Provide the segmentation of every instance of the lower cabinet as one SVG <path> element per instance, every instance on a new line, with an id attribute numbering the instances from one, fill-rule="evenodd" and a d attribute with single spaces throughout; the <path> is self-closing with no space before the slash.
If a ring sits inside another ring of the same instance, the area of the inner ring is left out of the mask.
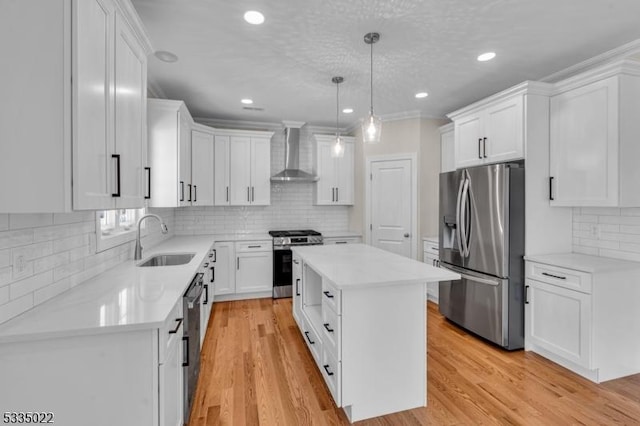
<path id="1" fill-rule="evenodd" d="M 439 245 L 437 240 L 428 240 L 424 239 L 423 242 L 423 262 L 431 265 L 438 268 L 440 264 L 439 259 Z M 427 298 L 438 304 L 439 296 L 439 282 L 428 282 L 427 285 Z"/>
<path id="2" fill-rule="evenodd" d="M 160 331 L 160 351 L 158 372 L 159 380 L 159 426 L 181 426 L 184 420 L 183 405 L 183 348 L 182 339 L 183 333 L 182 320 L 182 300 L 180 300 L 169 317 L 166 324 Z"/>
<path id="3" fill-rule="evenodd" d="M 213 273 L 213 285 L 214 289 L 213 293 L 217 296 L 226 295 L 235 293 L 235 246 L 234 242 L 224 241 L 226 242 L 216 242 L 214 245 L 214 257 L 211 264 L 214 268 Z"/>
<path id="4" fill-rule="evenodd" d="M 294 254 L 292 257 L 292 306 L 293 304 L 292 313 L 294 318 L 299 328 L 302 328 L 302 299 L 301 295 L 302 287 L 302 261 L 300 257 Z"/>
<path id="5" fill-rule="evenodd" d="M 636 337 L 640 334 L 640 323 L 637 319 L 637 302 L 640 298 L 640 289 L 637 285 L 640 275 L 639 263 L 575 254 L 556 255 L 534 256 L 527 259 L 525 266 L 525 349 L 533 351 L 597 383 L 640 372 L 640 343 Z"/>
<path id="6" fill-rule="evenodd" d="M 323 244 L 327 245 L 332 244 L 349 244 L 362 243 L 362 238 L 359 236 L 351 236 L 347 237 L 327 237 L 323 238 Z"/>
<path id="7" fill-rule="evenodd" d="M 218 242 L 214 243 L 215 260 L 210 264 L 214 266 L 213 276 L 214 296 L 223 296 L 217 300 L 230 300 L 244 298 L 248 295 L 271 296 L 273 285 L 273 255 L 272 240 L 255 240 L 257 241 L 227 242 Z"/>

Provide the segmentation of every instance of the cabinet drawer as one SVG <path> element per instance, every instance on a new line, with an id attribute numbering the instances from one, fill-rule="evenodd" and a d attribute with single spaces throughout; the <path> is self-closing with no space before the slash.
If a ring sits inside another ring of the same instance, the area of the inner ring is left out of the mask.
<path id="1" fill-rule="evenodd" d="M 324 308 L 322 310 L 322 322 L 323 348 L 332 354 L 337 360 L 341 360 L 341 353 L 340 349 L 341 339 L 341 317 L 336 314 L 332 309 Z"/>
<path id="2" fill-rule="evenodd" d="M 341 313 L 341 292 L 332 285 L 327 279 L 323 279 L 322 284 L 322 299 L 323 311 L 325 306 L 327 306 L 334 310 L 338 315 Z"/>
<path id="3" fill-rule="evenodd" d="M 533 262 L 527 262 L 526 273 L 526 277 L 531 279 L 558 286 L 586 293 L 591 294 L 592 288 L 592 283 L 591 274 L 564 268 Z"/>
<path id="4" fill-rule="evenodd" d="M 433 256 L 439 257 L 439 247 L 438 243 L 434 243 L 429 241 L 423 241 L 423 252 L 428 253 Z"/>
<path id="5" fill-rule="evenodd" d="M 318 335 L 306 318 L 303 321 L 303 338 L 313 357 L 316 363 L 320 365 L 322 353 L 322 342 Z"/>
<path id="6" fill-rule="evenodd" d="M 323 242 L 325 245 L 336 244 L 350 244 L 361 243 L 361 238 L 359 237 L 346 237 L 340 238 L 330 237 L 328 238 L 324 238 Z"/>
<path id="7" fill-rule="evenodd" d="M 242 252 L 265 251 L 272 251 L 272 241 L 263 240 L 265 241 L 256 241 L 236 242 L 236 252 Z"/>
<path id="8" fill-rule="evenodd" d="M 163 365 L 165 358 L 167 349 L 173 343 L 174 339 L 182 339 L 183 333 L 182 297 L 180 298 L 175 305 L 162 326 L 159 330 L 159 363 Z"/>
<path id="9" fill-rule="evenodd" d="M 334 400 L 336 406 L 341 407 L 341 363 L 334 358 L 330 352 L 324 349 L 322 353 L 322 362 L 320 365 L 320 369 Z"/>

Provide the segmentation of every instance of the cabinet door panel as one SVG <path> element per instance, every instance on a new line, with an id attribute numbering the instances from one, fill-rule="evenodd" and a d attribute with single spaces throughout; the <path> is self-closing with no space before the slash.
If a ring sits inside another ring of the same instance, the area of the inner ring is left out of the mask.
<path id="1" fill-rule="evenodd" d="M 229 205 L 230 200 L 229 187 L 229 167 L 230 157 L 229 146 L 230 140 L 229 136 L 215 136 L 214 169 L 214 203 L 216 206 L 221 205 Z"/>
<path id="2" fill-rule="evenodd" d="M 112 208 L 114 204 L 112 194 L 116 189 L 115 175 L 116 163 L 111 156 L 114 151 L 114 137 L 111 127 L 113 112 L 112 71 L 113 67 L 114 5 L 108 0 L 74 1 L 73 37 L 73 123 L 73 205 L 75 210 Z"/>
<path id="3" fill-rule="evenodd" d="M 209 206 L 213 205 L 214 191 L 214 137 L 210 134 L 194 130 L 192 133 L 192 184 L 194 185 L 193 194 L 193 205 L 202 206 Z"/>
<path id="4" fill-rule="evenodd" d="M 481 123 L 481 115 L 471 115 L 455 121 L 455 136 L 456 146 L 455 159 L 457 168 L 467 167 L 480 164 L 485 160 L 482 158 L 481 145 L 482 132 Z"/>
<path id="5" fill-rule="evenodd" d="M 249 137 L 230 137 L 230 162 L 229 171 L 230 177 L 229 181 L 230 205 L 246 205 L 250 204 L 251 171 L 251 141 Z"/>
<path id="6" fill-rule="evenodd" d="M 177 333 L 173 338 L 174 340 L 167 350 L 165 362 L 159 366 L 159 393 L 160 415 L 160 426 L 181 426 L 183 422 L 183 383 L 182 352 L 182 342 Z M 182 334 L 182 329 L 180 329 L 180 337 Z"/>
<path id="7" fill-rule="evenodd" d="M 191 174 L 191 130 L 189 118 L 181 112 L 179 116 L 179 180 L 183 182 L 184 190 L 184 195 L 182 198 L 182 187 L 179 189 L 181 198 L 180 206 L 188 206 L 192 204 L 192 199 Z"/>
<path id="8" fill-rule="evenodd" d="M 554 180 L 552 205 L 567 206 L 601 206 L 616 205 L 618 201 L 617 169 L 618 149 L 618 117 L 617 100 L 618 82 L 615 76 L 559 95 L 552 96 L 550 106 L 550 170 Z"/>
<path id="9" fill-rule="evenodd" d="M 487 160 L 493 162 L 506 161 L 524 158 L 523 110 L 523 96 L 517 96 L 512 98 L 491 107 L 487 108 L 486 112 L 483 137 L 487 137 L 486 144 L 486 151 L 482 154 L 486 156 Z M 485 149 L 485 142 L 483 138 L 483 149 Z"/>
<path id="10" fill-rule="evenodd" d="M 320 205 L 333 204 L 335 201 L 336 173 L 336 161 L 331 155 L 332 149 L 331 144 L 326 142 L 317 142 L 317 157 L 316 172 L 319 178 L 316 184 L 316 204 Z M 346 153 L 346 146 L 345 148 L 345 155 Z"/>
<path id="11" fill-rule="evenodd" d="M 236 269 L 234 242 L 220 242 L 214 244 L 215 254 L 216 252 L 215 261 L 210 265 L 214 267 L 214 280 L 213 284 L 214 288 L 214 294 L 217 295 L 231 294 L 235 293 L 235 267 Z"/>
<path id="12" fill-rule="evenodd" d="M 143 171 L 143 146 L 146 142 L 146 117 L 144 113 L 146 106 L 146 57 L 122 16 L 117 12 L 116 17 L 115 61 L 115 152 L 121 156 L 120 174 L 121 196 L 116 199 L 116 208 L 137 208 L 142 207 L 144 202 L 143 185 L 145 178 Z"/>
<path id="13" fill-rule="evenodd" d="M 455 170 L 456 167 L 455 162 L 455 149 L 454 132 L 453 130 L 445 132 L 441 134 L 441 172 L 447 172 Z"/>
<path id="14" fill-rule="evenodd" d="M 237 253 L 236 276 L 236 293 L 240 293 L 264 291 L 271 291 L 273 284 L 273 264 L 272 252 L 259 252 Z"/>
<path id="15" fill-rule="evenodd" d="M 270 139 L 264 138 L 251 138 L 251 204 L 256 205 L 270 205 L 270 192 L 271 188 L 270 179 L 271 174 L 270 153 L 271 146 Z"/>
<path id="16" fill-rule="evenodd" d="M 345 143 L 344 155 L 342 158 L 336 159 L 337 167 L 337 182 L 336 186 L 337 190 L 336 197 L 336 203 L 343 205 L 349 205 L 353 204 L 354 171 L 354 147 L 352 143 Z"/>

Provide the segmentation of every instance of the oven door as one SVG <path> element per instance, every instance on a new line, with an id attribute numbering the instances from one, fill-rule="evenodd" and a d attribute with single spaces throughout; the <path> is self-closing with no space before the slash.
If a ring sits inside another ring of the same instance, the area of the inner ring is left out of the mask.
<path id="1" fill-rule="evenodd" d="M 273 255 L 273 297 L 275 298 L 292 297 L 292 251 L 288 248 L 274 248 Z"/>

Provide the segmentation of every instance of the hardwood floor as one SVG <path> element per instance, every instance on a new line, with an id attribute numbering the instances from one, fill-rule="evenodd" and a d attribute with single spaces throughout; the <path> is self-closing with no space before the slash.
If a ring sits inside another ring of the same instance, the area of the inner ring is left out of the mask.
<path id="1" fill-rule="evenodd" d="M 428 406 L 356 423 L 364 425 L 465 425 L 498 424 L 541 425 L 585 424 L 589 425 L 640 424 L 640 375 L 633 376 L 597 385 L 533 353 L 521 351 L 505 352 L 464 332 L 447 321 L 438 313 L 437 306 L 428 302 Z M 189 426 L 235 425 L 340 425 L 349 423 L 342 409 L 336 407 L 291 315 L 291 299 L 259 299 L 255 300 L 215 303 L 202 352 L 201 371 Z"/>

